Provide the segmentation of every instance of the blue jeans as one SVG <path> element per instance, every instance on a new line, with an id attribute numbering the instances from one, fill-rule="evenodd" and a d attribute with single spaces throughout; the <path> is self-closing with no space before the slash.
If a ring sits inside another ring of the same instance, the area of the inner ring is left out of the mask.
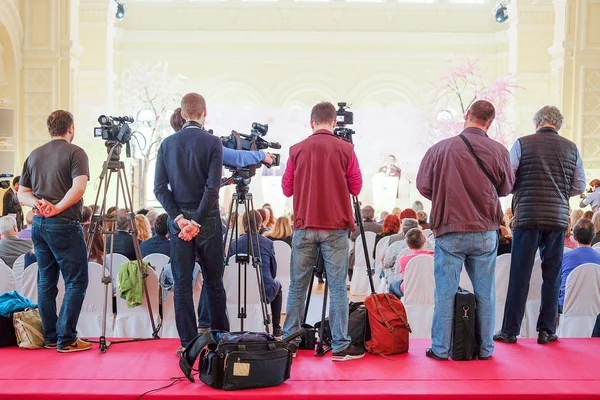
<path id="1" fill-rule="evenodd" d="M 515 229 L 513 233 L 510 276 L 502 328 L 503 333 L 515 336 L 519 335 L 528 295 L 531 276 L 536 252 L 539 246 L 542 263 L 542 272 L 543 282 L 542 287 L 540 313 L 537 323 L 537 331 L 545 331 L 554 335 L 556 328 L 556 323 L 558 308 L 558 301 L 561 282 L 561 271 L 564 247 L 565 230 L 549 230 Z"/>
<path id="2" fill-rule="evenodd" d="M 348 325 L 349 307 L 346 284 L 346 279 L 348 268 L 348 230 L 340 230 L 332 231 L 305 229 L 295 231 L 293 235 L 292 246 L 290 286 L 288 296 L 286 316 L 284 327 L 284 337 L 288 337 L 300 329 L 303 319 L 307 291 L 317 259 L 318 249 L 320 248 L 324 259 L 326 276 L 330 292 L 330 303 L 329 318 L 332 334 L 332 348 L 334 352 L 342 351 L 349 346 L 351 341 L 348 332 Z"/>
<path id="3" fill-rule="evenodd" d="M 487 357 L 491 355 L 494 349 L 493 334 L 495 319 L 495 270 L 498 242 L 498 235 L 496 231 L 486 232 L 451 233 L 438 237 L 435 242 L 434 265 L 435 287 L 434 298 L 435 303 L 432 330 L 432 349 L 437 356 L 446 358 L 451 355 L 453 328 L 455 295 L 459 286 L 461 269 L 464 263 L 467 272 L 473 285 L 477 303 L 477 335 L 480 342 L 480 356 Z"/>
<path id="4" fill-rule="evenodd" d="M 59 218 L 46 218 L 35 216 L 32 228 L 32 239 L 38 263 L 38 305 L 43 327 L 45 344 L 57 344 L 59 349 L 68 346 L 77 340 L 77 334 L 76 327 L 88 284 L 88 257 L 81 224 L 76 221 L 70 221 Z M 59 315 L 57 317 L 56 298 L 58 293 L 57 284 L 61 272 L 65 283 L 65 294 Z"/>
<path id="5" fill-rule="evenodd" d="M 171 259 L 174 287 L 174 302 L 176 323 L 182 346 L 186 347 L 197 334 L 197 314 L 194 309 L 193 294 L 193 271 L 197 256 L 202 270 L 210 320 L 210 325 L 213 329 L 229 331 L 229 325 L 226 312 L 226 295 L 223 284 L 222 229 L 218 211 L 212 211 L 204 222 L 198 235 L 190 241 L 184 241 L 178 237 L 180 230 L 177 224 L 169 218 L 169 234 L 171 242 Z M 181 209 L 185 218 L 191 218 L 195 210 Z"/>

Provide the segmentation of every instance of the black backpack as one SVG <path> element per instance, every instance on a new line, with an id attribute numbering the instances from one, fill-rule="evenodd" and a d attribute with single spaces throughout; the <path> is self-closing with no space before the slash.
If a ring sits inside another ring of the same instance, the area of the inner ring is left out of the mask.
<path id="1" fill-rule="evenodd" d="M 453 347 L 451 353 L 452 359 L 457 361 L 468 360 L 472 360 L 478 357 L 480 345 L 476 338 L 476 300 L 475 295 L 459 287 L 455 297 L 455 308 L 453 336 Z"/>
<path id="2" fill-rule="evenodd" d="M 367 310 L 365 307 L 363 302 L 350 302 L 349 307 L 348 333 L 352 341 L 356 346 L 365 347 L 365 342 L 370 339 L 370 333 Z M 331 345 L 332 341 L 331 331 L 328 318 L 326 318 L 323 328 L 323 340 L 326 345 Z M 320 328 L 320 321 L 315 324 L 315 328 Z"/>

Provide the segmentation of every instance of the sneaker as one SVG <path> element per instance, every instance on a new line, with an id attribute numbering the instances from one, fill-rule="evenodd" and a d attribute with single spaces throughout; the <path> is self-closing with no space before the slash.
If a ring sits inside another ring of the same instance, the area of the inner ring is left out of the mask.
<path id="1" fill-rule="evenodd" d="M 517 337 L 513 335 L 509 335 L 499 331 L 494 334 L 493 339 L 495 341 L 509 344 L 513 344 L 517 343 Z"/>
<path id="2" fill-rule="evenodd" d="M 547 344 L 555 342 L 558 340 L 558 336 L 556 334 L 552 334 L 547 332 L 543 330 L 540 330 L 538 334 L 538 338 L 537 343 L 540 344 Z"/>
<path id="3" fill-rule="evenodd" d="M 77 339 L 77 340 L 69 345 L 58 348 L 57 349 L 58 352 L 64 353 L 77 352 L 81 351 L 90 350 L 92 347 L 92 343 L 86 342 L 79 339 Z"/>
<path id="4" fill-rule="evenodd" d="M 176 352 L 176 356 L 179 358 L 181 358 L 182 355 L 185 350 L 185 347 L 181 347 L 179 348 L 178 348 Z"/>
<path id="5" fill-rule="evenodd" d="M 278 338 L 282 337 L 284 333 L 281 327 L 274 327 L 273 329 L 273 333 L 272 335 L 277 338 Z"/>
<path id="6" fill-rule="evenodd" d="M 44 348 L 47 349 L 56 350 L 57 348 L 57 343 L 50 343 L 48 344 L 44 344 Z"/>
<path id="7" fill-rule="evenodd" d="M 355 344 L 350 344 L 347 348 L 343 350 L 338 352 L 334 352 L 332 357 L 333 361 L 347 361 L 355 359 L 363 358 L 365 353 L 364 348 L 359 347 L 354 345 Z"/>

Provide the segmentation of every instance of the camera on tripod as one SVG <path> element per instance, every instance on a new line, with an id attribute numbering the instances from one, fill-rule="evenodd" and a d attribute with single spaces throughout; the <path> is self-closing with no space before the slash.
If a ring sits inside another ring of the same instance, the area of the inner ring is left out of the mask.
<path id="1" fill-rule="evenodd" d="M 129 116 L 116 117 L 104 115 L 102 115 L 97 119 L 101 126 L 94 128 L 94 137 L 100 137 L 106 141 L 114 141 L 124 145 L 130 141 L 132 134 L 129 124 L 134 122 L 133 117 Z"/>
<path id="2" fill-rule="evenodd" d="M 348 142 L 352 143 L 352 136 L 356 132 L 346 126 L 353 124 L 353 112 L 347 110 L 348 107 L 346 102 L 338 102 L 338 110 L 336 111 L 337 119 L 336 123 L 336 127 L 333 132 L 334 135 Z"/>

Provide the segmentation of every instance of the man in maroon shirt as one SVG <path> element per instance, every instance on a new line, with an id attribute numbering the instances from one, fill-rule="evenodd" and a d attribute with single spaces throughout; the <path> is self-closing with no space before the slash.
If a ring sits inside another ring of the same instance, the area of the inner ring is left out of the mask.
<path id="1" fill-rule="evenodd" d="M 314 135 L 291 147 L 290 155 L 282 181 L 283 193 L 288 197 L 293 195 L 294 223 L 294 233 L 292 243 L 291 277 L 284 328 L 284 337 L 290 336 L 301 328 L 303 313 L 307 290 L 319 248 L 323 254 L 325 269 L 330 291 L 330 308 L 329 317 L 332 334 L 333 361 L 344 361 L 364 357 L 364 350 L 353 345 L 348 334 L 348 299 L 346 285 L 349 252 L 348 235 L 349 231 L 354 229 L 354 219 L 349 195 L 357 196 L 362 188 L 362 177 L 357 158 L 352 145 L 336 137 L 332 133 L 336 125 L 336 109 L 331 103 L 323 102 L 314 106 L 311 115 L 311 127 Z"/>

